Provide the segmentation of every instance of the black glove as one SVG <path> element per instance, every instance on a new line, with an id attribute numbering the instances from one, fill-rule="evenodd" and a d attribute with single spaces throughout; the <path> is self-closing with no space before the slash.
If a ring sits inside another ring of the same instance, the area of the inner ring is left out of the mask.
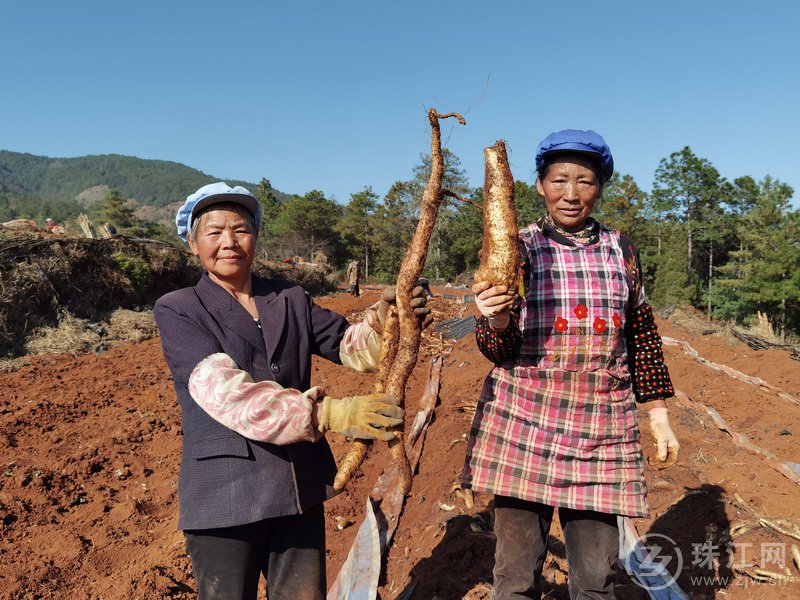
<path id="1" fill-rule="evenodd" d="M 414 314 L 421 322 L 422 329 L 424 329 L 432 323 L 433 319 L 430 308 L 426 307 L 429 290 L 423 285 L 418 285 L 412 289 L 412 297 L 410 305 Z M 396 303 L 396 286 L 385 288 L 377 307 L 378 320 L 382 328 L 389 309 L 389 305 Z"/>

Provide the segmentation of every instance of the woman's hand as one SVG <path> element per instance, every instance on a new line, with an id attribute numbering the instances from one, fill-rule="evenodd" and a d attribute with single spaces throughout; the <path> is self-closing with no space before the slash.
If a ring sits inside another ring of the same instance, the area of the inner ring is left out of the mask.
<path id="1" fill-rule="evenodd" d="M 653 440 L 657 448 L 657 458 L 662 464 L 656 463 L 652 465 L 657 468 L 665 468 L 672 465 L 677 459 L 680 444 L 670 426 L 667 407 L 663 406 L 649 409 L 648 413 L 650 421 L 650 427 Z"/>
<path id="2" fill-rule="evenodd" d="M 420 279 L 420 284 L 413 288 L 410 304 L 415 317 L 420 321 L 423 330 L 431 324 L 433 319 L 430 309 L 426 306 L 429 293 L 426 282 L 422 283 L 425 280 Z M 386 317 L 391 305 L 396 303 L 396 291 L 395 287 L 388 287 L 383 290 L 381 300 L 375 305 L 377 322 L 371 322 L 372 327 L 378 332 L 382 332 Z"/>
<path id="3" fill-rule="evenodd" d="M 397 406 L 397 400 L 385 394 L 371 394 L 369 395 L 338 398 L 325 397 L 321 403 L 318 430 L 324 434 L 328 431 L 333 431 L 349 438 L 372 439 L 387 441 L 394 439 L 395 435 L 387 429 L 399 426 L 403 423 L 404 411 L 401 407 Z"/>
<path id="4" fill-rule="evenodd" d="M 476 304 L 481 315 L 486 317 L 491 328 L 496 331 L 503 331 L 508 327 L 510 320 L 510 310 L 517 293 L 510 292 L 507 285 L 492 286 L 491 282 L 485 281 L 480 281 L 473 285 L 472 290 L 476 296 Z"/>

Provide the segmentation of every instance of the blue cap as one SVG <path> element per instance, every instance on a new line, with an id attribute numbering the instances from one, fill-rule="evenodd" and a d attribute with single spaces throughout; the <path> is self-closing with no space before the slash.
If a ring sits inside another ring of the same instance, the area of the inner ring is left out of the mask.
<path id="1" fill-rule="evenodd" d="M 195 215 L 202 209 L 213 204 L 228 202 L 240 205 L 247 209 L 255 218 L 257 230 L 261 225 L 261 205 L 255 196 L 245 188 L 240 186 L 231 187 L 224 181 L 205 185 L 189 196 L 179 209 L 176 216 L 177 233 L 185 242 Z"/>
<path id="2" fill-rule="evenodd" d="M 610 149 L 601 136 L 592 130 L 576 130 L 568 129 L 552 133 L 539 143 L 536 151 L 535 162 L 536 170 L 540 171 L 546 156 L 556 152 L 574 152 L 592 154 L 599 157 L 604 181 L 608 181 L 613 174 L 614 164 Z"/>

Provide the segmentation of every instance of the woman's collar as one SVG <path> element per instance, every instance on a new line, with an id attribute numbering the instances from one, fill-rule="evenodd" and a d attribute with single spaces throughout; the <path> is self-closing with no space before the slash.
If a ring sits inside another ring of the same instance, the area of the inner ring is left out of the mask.
<path id="1" fill-rule="evenodd" d="M 589 217 L 584 225 L 578 231 L 570 232 L 565 230 L 554 221 L 548 212 L 538 222 L 540 229 L 549 237 L 555 241 L 566 245 L 582 247 L 594 244 L 599 241 L 599 223 L 590 217 Z"/>

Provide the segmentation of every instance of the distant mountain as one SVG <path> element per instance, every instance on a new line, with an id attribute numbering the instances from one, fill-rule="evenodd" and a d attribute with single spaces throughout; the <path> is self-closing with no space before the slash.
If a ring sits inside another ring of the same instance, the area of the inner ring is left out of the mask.
<path id="1" fill-rule="evenodd" d="M 161 213 L 160 208 L 182 201 L 190 192 L 204 185 L 221 179 L 185 165 L 171 161 L 153 160 L 115 154 L 95 155 L 71 158 L 54 158 L 0 150 L 0 205 L 3 198 L 27 199 L 48 202 L 88 204 L 104 197 L 108 190 L 116 189 L 123 198 L 131 200 L 139 212 Z M 230 185 L 242 185 L 253 191 L 257 183 L 227 180 Z M 274 190 L 276 196 L 281 200 L 289 198 L 287 194 Z"/>

